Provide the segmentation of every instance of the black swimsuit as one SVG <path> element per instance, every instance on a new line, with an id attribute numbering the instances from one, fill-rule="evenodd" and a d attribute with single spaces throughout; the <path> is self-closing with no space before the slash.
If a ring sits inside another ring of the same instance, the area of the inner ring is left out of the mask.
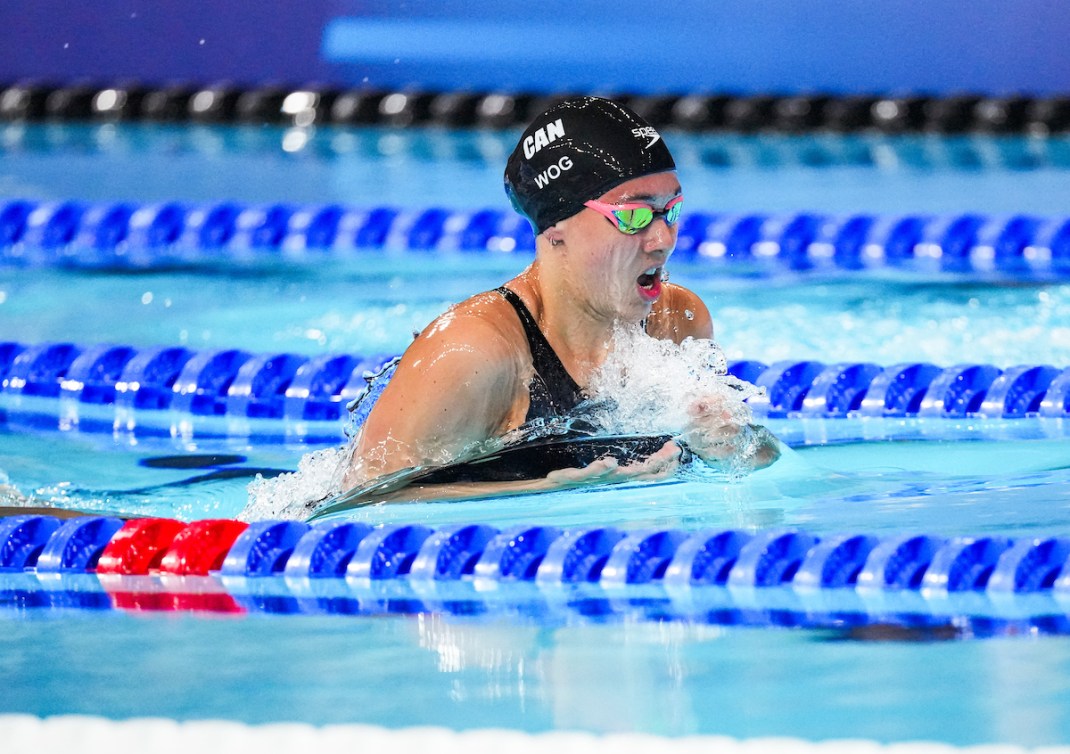
<path id="1" fill-rule="evenodd" d="M 525 423 L 537 418 L 546 418 L 566 415 L 585 399 L 583 392 L 568 372 L 540 329 L 531 313 L 517 294 L 504 286 L 494 289 L 513 306 L 525 331 L 531 354 L 534 374 L 529 384 L 530 401 Z"/>

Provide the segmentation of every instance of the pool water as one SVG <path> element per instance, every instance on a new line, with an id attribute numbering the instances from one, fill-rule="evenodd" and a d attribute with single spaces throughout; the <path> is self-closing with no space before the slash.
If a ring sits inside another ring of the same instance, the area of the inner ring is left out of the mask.
<path id="1" fill-rule="evenodd" d="M 195 348 L 242 348 L 255 352 L 400 354 L 416 332 L 456 300 L 495 287 L 521 270 L 531 259 L 526 255 L 466 255 L 439 259 L 420 254 L 368 255 L 360 258 L 247 269 L 199 269 L 112 273 L 46 269 L 0 268 L 3 320 L 10 339 L 30 343 L 66 340 L 81 344 L 112 342 L 144 347 L 165 344 Z M 942 281 L 873 275 L 741 277 L 699 262 L 669 262 L 672 279 L 697 291 L 713 312 L 716 338 L 729 359 L 871 361 L 884 365 L 910 361 L 929 361 L 936 364 L 989 363 L 1004 367 L 1016 364 L 1070 364 L 1070 285 L 1055 283 L 985 283 L 967 280 Z"/>
<path id="2" fill-rule="evenodd" d="M 21 649 L 3 653 L 0 669 L 4 676 L 38 679 L 0 695 L 6 709 L 105 715 L 118 719 L 148 715 L 181 719 L 224 718 L 253 723 L 295 719 L 319 724 L 365 722 L 393 727 L 434 725 L 452 728 L 513 728 L 533 732 L 555 729 L 653 733 L 672 736 L 703 733 L 749 737 L 787 736 L 816 740 L 862 737 L 887 742 L 906 738 L 972 744 L 998 741 L 1037 746 L 1065 740 L 1070 730 L 1066 709 L 1070 646 L 1064 640 L 993 639 L 981 641 L 942 641 L 938 631 L 923 641 L 852 637 L 850 631 L 760 630 L 671 623 L 615 623 L 543 627 L 510 620 L 467 621 L 434 617 L 373 619 L 303 616 L 227 619 L 90 614 L 51 620 L 8 621 L 4 644 Z M 135 667 L 141 694 L 124 690 Z M 107 630 L 108 657 L 98 656 L 101 630 Z"/>
<path id="3" fill-rule="evenodd" d="M 719 621 L 702 612 L 653 618 L 640 609 L 519 611 L 214 616 L 32 607 L 13 585 L 0 584 L 0 712 L 228 719 L 244 721 L 364 722 L 393 727 L 428 725 L 723 735 L 1042 745 L 1070 740 L 1070 640 L 1064 635 L 1013 635 L 966 622 L 805 628 Z M 736 481 L 700 469 L 659 484 L 636 484 L 494 500 L 373 506 L 345 514 L 366 522 L 611 525 L 627 529 L 797 528 L 814 533 L 1063 536 L 1070 523 L 1070 455 L 1062 419 L 788 419 L 767 422 L 790 446 L 776 466 Z M 528 263 L 524 254 L 438 255 L 391 249 L 307 262 L 227 262 L 135 271 L 0 267 L 0 322 L 4 340 L 227 348 L 303 354 L 399 354 L 417 331 L 453 302 L 501 283 Z M 500 166 L 516 134 L 203 128 L 7 126 L 0 129 L 0 195 L 34 199 L 343 202 L 359 205 L 501 207 Z M 753 273 L 699 260 L 670 265 L 674 280 L 698 290 L 713 312 L 718 340 L 730 359 L 903 362 L 1070 365 L 1070 287 L 1057 281 L 1021 282 L 874 271 L 829 274 Z M 748 211 L 1065 213 L 1070 162 L 1060 141 L 695 136 L 674 137 L 689 207 L 706 211 Z M 343 443 L 340 422 L 334 436 L 189 431 L 179 416 L 134 429 L 58 421 L 6 408 L 0 428 L 0 472 L 20 494 L 63 507 L 191 520 L 242 515 L 252 475 L 294 470 L 305 453 Z M 230 476 L 152 462 L 172 455 L 231 455 Z M 1045 608 L 1058 618 L 1066 608 L 1054 602 Z"/>

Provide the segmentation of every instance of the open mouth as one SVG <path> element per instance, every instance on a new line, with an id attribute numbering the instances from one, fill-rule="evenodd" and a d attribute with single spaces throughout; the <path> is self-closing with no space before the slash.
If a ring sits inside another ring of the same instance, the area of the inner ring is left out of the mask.
<path id="1" fill-rule="evenodd" d="M 637 277 L 637 284 L 643 293 L 650 298 L 656 297 L 660 294 L 662 271 L 660 267 L 651 267 Z"/>

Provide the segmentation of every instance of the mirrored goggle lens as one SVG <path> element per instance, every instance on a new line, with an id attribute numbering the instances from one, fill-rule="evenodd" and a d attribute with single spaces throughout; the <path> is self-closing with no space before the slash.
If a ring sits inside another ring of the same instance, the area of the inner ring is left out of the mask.
<path id="1" fill-rule="evenodd" d="M 652 208 L 637 208 L 633 209 L 614 210 L 613 213 L 617 220 L 619 230 L 627 234 L 633 234 L 649 225 L 653 220 L 654 214 Z"/>
<path id="2" fill-rule="evenodd" d="M 665 213 L 665 222 L 671 226 L 675 224 L 679 219 L 682 209 L 682 198 L 676 201 L 666 208 Z"/>
<path id="3" fill-rule="evenodd" d="M 664 211 L 656 212 L 650 207 L 645 207 L 630 209 L 614 210 L 613 214 L 617 220 L 619 231 L 628 234 L 634 234 L 651 224 L 656 216 L 663 216 L 667 224 L 671 226 L 677 222 L 680 216 L 682 208 L 682 198 L 672 202 Z"/>

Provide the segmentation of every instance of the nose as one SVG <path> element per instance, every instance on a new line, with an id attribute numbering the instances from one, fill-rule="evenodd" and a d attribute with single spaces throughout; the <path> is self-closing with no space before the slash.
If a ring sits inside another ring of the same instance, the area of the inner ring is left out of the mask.
<path id="1" fill-rule="evenodd" d="M 649 253 L 663 253 L 667 256 L 671 254 L 675 247 L 678 230 L 677 224 L 670 226 L 663 217 L 657 217 L 644 231 L 643 248 Z"/>

